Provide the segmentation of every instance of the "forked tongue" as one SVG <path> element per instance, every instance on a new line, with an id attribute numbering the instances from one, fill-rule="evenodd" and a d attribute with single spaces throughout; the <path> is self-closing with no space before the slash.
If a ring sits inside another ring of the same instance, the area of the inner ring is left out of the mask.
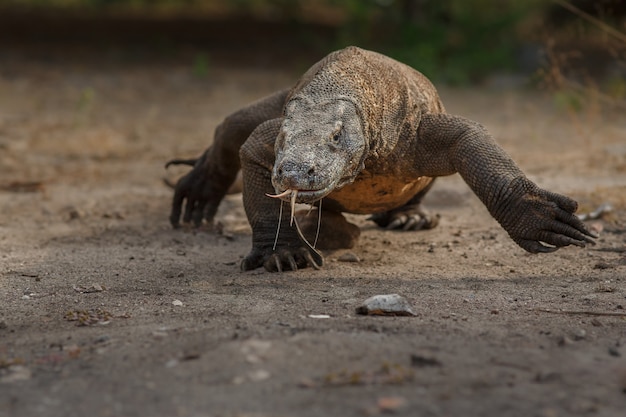
<path id="1" fill-rule="evenodd" d="M 290 196 L 290 207 L 291 211 L 290 218 L 290 227 L 295 223 L 296 229 L 298 234 L 300 238 L 308 247 L 311 251 L 315 261 L 317 265 L 321 266 L 323 263 L 323 257 L 321 253 L 312 245 L 311 245 L 302 232 L 298 223 L 295 217 L 295 207 L 298 190 L 293 190 L 289 189 L 277 195 L 266 194 L 266 196 L 273 198 L 281 198 Z"/>

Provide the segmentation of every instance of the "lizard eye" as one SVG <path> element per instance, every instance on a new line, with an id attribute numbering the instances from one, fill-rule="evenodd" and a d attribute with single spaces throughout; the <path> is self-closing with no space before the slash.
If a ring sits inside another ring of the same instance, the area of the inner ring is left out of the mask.
<path id="1" fill-rule="evenodd" d="M 332 136 L 331 140 L 333 144 L 337 144 L 340 142 L 342 134 L 342 132 L 343 131 L 339 130 L 335 132 L 334 132 Z"/>

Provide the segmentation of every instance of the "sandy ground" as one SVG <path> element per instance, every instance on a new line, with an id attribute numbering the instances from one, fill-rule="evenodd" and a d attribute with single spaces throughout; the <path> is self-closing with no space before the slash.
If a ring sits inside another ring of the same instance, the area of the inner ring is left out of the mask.
<path id="1" fill-rule="evenodd" d="M 172 230 L 167 221 L 172 192 L 161 180 L 180 176 L 185 169 L 164 171 L 164 162 L 173 157 L 196 157 L 210 142 L 214 128 L 230 111 L 296 80 L 296 72 L 234 67 L 212 61 L 207 75 L 195 74 L 190 63 L 127 60 L 101 53 L 69 59 L 51 54 L 4 53 L 0 61 L 0 416 L 364 416 L 391 413 L 410 416 L 623 416 L 626 403 L 626 118 L 619 111 L 603 112 L 592 102 L 576 115 L 556 108 L 548 95 L 498 89 L 442 90 L 448 110 L 483 122 L 532 178 L 544 187 L 578 198 L 583 212 L 610 201 L 615 211 L 590 225 L 602 232 L 595 248 L 567 248 L 550 255 L 529 255 L 516 246 L 457 176 L 440 180 L 426 203 L 443 216 L 439 228 L 424 232 L 403 233 L 379 231 L 363 217 L 351 217 L 363 230 L 359 244 L 348 256 L 361 262 L 341 262 L 343 252 L 328 254 L 324 270 L 292 273 L 239 272 L 238 264 L 250 247 L 251 238 L 239 195 L 228 196 L 218 215 L 224 234 Z M 355 315 L 357 304 L 373 294 L 399 293 L 409 299 L 418 317 L 370 317 Z"/>

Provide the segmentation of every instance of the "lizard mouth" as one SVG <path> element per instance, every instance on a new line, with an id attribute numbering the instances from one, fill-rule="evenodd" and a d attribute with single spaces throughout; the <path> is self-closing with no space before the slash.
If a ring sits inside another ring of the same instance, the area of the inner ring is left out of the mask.
<path id="1" fill-rule="evenodd" d="M 329 194 L 334 188 L 332 187 L 325 187 L 327 188 L 312 190 L 314 189 L 288 189 L 282 192 L 275 195 L 266 194 L 268 197 L 277 198 L 287 202 L 292 202 L 306 204 L 311 204 L 323 198 Z"/>

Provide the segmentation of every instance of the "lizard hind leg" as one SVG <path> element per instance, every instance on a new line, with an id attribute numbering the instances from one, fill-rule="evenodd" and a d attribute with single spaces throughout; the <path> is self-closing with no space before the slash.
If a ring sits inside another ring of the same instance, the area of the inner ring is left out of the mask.
<path id="1" fill-rule="evenodd" d="M 434 178 L 425 188 L 420 191 L 404 205 L 394 209 L 385 212 L 372 215 L 368 219 L 373 221 L 380 227 L 390 230 L 401 230 L 405 231 L 428 230 L 438 226 L 440 215 L 436 213 L 432 214 L 422 207 L 422 200 L 425 195 L 431 188 L 434 183 Z"/>

